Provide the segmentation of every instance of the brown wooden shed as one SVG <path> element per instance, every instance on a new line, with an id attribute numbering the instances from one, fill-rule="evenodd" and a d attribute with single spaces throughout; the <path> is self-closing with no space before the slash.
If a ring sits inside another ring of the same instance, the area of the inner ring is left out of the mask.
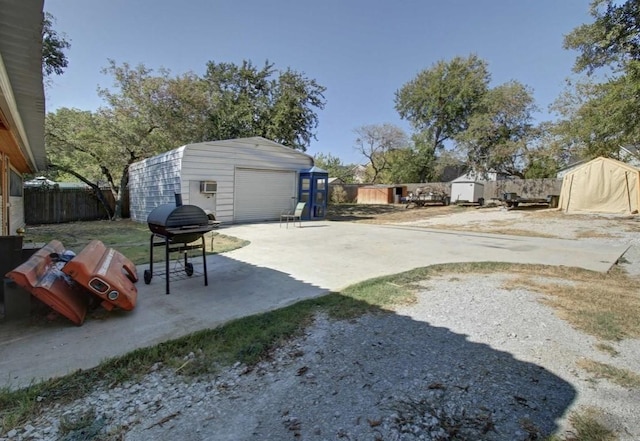
<path id="1" fill-rule="evenodd" d="M 374 185 L 369 186 L 365 186 L 358 188 L 357 199 L 357 204 L 385 204 L 400 203 L 402 198 L 407 196 L 407 186 Z"/>

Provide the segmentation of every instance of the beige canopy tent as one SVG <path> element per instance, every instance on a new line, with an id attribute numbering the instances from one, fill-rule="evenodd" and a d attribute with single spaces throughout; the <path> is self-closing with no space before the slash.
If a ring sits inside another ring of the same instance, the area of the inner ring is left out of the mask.
<path id="1" fill-rule="evenodd" d="M 625 163 L 605 157 L 599 157 L 571 171 L 564 176 L 559 203 L 559 208 L 569 212 L 585 212 L 631 214 L 637 214 L 640 204 L 640 170 Z"/>

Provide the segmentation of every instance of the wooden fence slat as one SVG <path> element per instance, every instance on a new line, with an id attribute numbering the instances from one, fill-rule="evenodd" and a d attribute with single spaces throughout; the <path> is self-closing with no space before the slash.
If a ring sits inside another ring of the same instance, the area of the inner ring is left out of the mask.
<path id="1" fill-rule="evenodd" d="M 480 181 L 484 186 L 484 196 L 485 201 L 495 198 L 500 198 L 504 192 L 515 192 L 520 196 L 526 198 L 543 198 L 548 195 L 559 194 L 562 186 L 562 179 L 550 178 L 544 179 L 511 179 L 495 181 Z M 329 184 L 330 198 L 331 203 L 357 203 L 358 188 L 368 185 L 366 184 Z M 406 186 L 408 192 L 413 192 L 419 187 L 430 187 L 449 194 L 451 193 L 451 182 L 434 182 L 430 183 L 402 183 L 397 186 Z"/>
<path id="2" fill-rule="evenodd" d="M 25 216 L 25 221 L 27 225 L 45 224 L 104 219 L 108 218 L 106 211 L 95 195 L 89 189 L 69 189 L 29 187 L 25 187 L 23 192 Z M 129 198 L 126 193 L 123 198 L 123 207 L 122 211 L 123 217 L 129 217 Z M 109 190 L 102 192 L 113 210 L 115 200 Z"/>

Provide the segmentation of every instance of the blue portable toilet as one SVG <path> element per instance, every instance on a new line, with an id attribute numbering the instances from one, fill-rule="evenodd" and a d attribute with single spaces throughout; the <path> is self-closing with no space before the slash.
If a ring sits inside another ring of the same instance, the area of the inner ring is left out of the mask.
<path id="1" fill-rule="evenodd" d="M 300 172 L 299 186 L 298 193 L 300 202 L 305 202 L 307 203 L 301 219 L 308 220 L 324 219 L 326 212 L 328 197 L 328 172 L 315 166 L 311 168 Z"/>

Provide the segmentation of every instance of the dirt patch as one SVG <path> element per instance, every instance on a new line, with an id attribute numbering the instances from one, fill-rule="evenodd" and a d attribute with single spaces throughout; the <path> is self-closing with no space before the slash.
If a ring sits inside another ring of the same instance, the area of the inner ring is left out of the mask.
<path id="1" fill-rule="evenodd" d="M 408 209 L 401 205 L 336 205 L 329 208 L 328 220 L 387 224 L 407 224 L 432 228 L 539 237 L 552 237 L 568 239 L 599 239 L 628 242 L 638 241 L 637 235 L 640 230 L 640 217 L 636 216 L 585 214 L 568 214 L 555 209 L 527 207 L 515 209 L 506 209 L 506 207 L 471 207 L 449 206 L 432 206 Z"/>
<path id="2" fill-rule="evenodd" d="M 445 216 L 462 211 L 470 210 L 472 208 L 467 207 L 434 205 L 430 206 L 411 208 L 406 208 L 405 205 L 392 204 L 386 205 L 346 204 L 339 205 L 330 205 L 328 209 L 327 220 L 334 221 L 345 221 L 380 224 L 403 222 L 418 221 L 438 216 Z"/>

